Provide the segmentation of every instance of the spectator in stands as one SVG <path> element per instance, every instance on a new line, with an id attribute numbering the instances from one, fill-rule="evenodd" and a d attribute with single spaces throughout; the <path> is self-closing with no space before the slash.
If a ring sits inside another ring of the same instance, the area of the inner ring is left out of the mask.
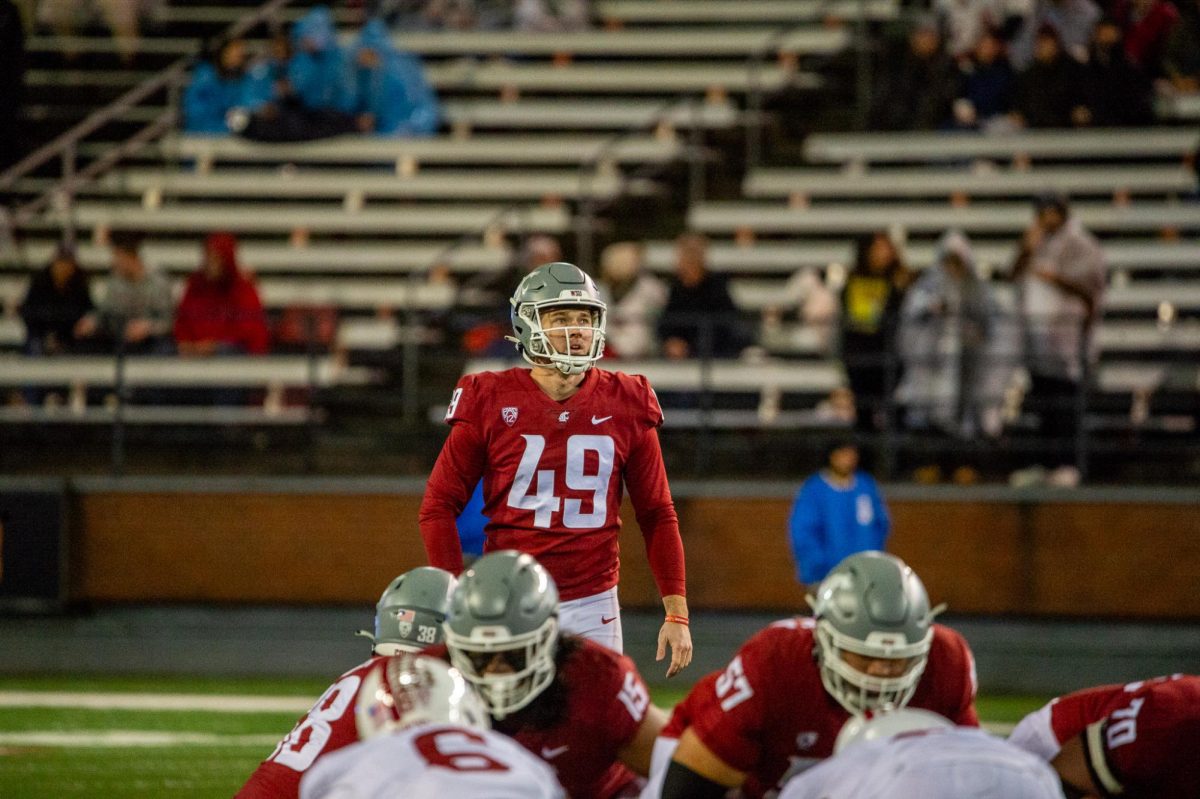
<path id="1" fill-rule="evenodd" d="M 1165 51 L 1173 30 L 1180 23 L 1180 11 L 1168 0 L 1114 0 L 1111 9 L 1112 18 L 1124 29 L 1125 50 L 1131 61 L 1150 77 L 1155 78 L 1162 76 Z"/>
<path id="2" fill-rule="evenodd" d="M 1178 7 L 1180 18 L 1179 23 L 1173 27 L 1164 49 L 1163 62 L 1164 72 L 1169 82 L 1170 87 L 1179 92 L 1188 93 L 1200 92 L 1200 0 L 1180 0 Z"/>
<path id="3" fill-rule="evenodd" d="M 1085 67 L 1085 82 L 1086 100 L 1091 124 L 1098 127 L 1149 125 L 1153 121 L 1152 84 L 1143 72 L 1130 61 L 1123 46 L 1121 29 L 1112 19 L 1104 18 L 1096 27 L 1088 61 Z"/>
<path id="4" fill-rule="evenodd" d="M 986 28 L 981 34 L 969 58 L 961 63 L 960 95 L 954 102 L 954 114 L 956 125 L 962 128 L 990 130 L 1010 124 L 1008 116 L 1012 109 L 1016 77 L 1005 53 L 1004 44 L 997 32 Z"/>
<path id="5" fill-rule="evenodd" d="M 480 357 L 487 356 L 506 357 L 512 354 L 511 345 L 504 340 L 511 327 L 508 299 L 512 296 L 521 280 L 538 266 L 564 260 L 561 246 L 555 237 L 545 234 L 532 234 L 524 240 L 506 269 L 489 277 L 480 287 L 496 298 L 495 310 L 481 316 L 477 314 L 462 314 L 455 321 L 459 330 L 463 330 L 462 346 L 468 353 Z"/>
<path id="6" fill-rule="evenodd" d="M 587 30 L 590 24 L 590 10 L 588 0 L 515 0 L 513 26 L 515 30 L 526 32 L 575 32 Z"/>
<path id="7" fill-rule="evenodd" d="M 657 320 L 667 302 L 668 288 L 656 276 L 643 272 L 643 248 L 635 242 L 619 242 L 607 246 L 601 256 L 600 294 L 607 305 L 606 355 L 627 358 L 643 358 L 656 352 L 655 328 Z"/>
<path id="8" fill-rule="evenodd" d="M 205 240 L 203 264 L 189 278 L 175 317 L 174 336 L 179 355 L 188 356 L 209 356 L 227 354 L 265 354 L 268 350 L 269 339 L 264 311 L 256 287 L 244 274 L 237 261 L 236 240 L 231 233 L 213 233 Z"/>
<path id="9" fill-rule="evenodd" d="M 427 80 L 420 59 L 411 54 L 398 51 L 392 43 L 390 34 L 382 20 L 374 18 L 365 25 L 355 45 L 350 51 L 343 77 L 344 82 L 338 109 L 356 118 L 359 130 L 390 136 L 430 136 L 438 130 L 440 111 L 437 95 Z"/>
<path id="10" fill-rule="evenodd" d="M 682 359 L 696 357 L 732 357 L 737 355 L 747 343 L 736 315 L 737 310 L 730 294 L 727 277 L 709 271 L 707 265 L 708 240 L 702 234 L 684 233 L 676 239 L 676 273 L 670 283 L 668 299 L 658 326 L 663 353 L 669 359 Z"/>
<path id="11" fill-rule="evenodd" d="M 261 69 L 251 69 L 245 41 L 241 39 L 233 39 L 221 46 L 213 58 L 197 66 L 183 96 L 184 128 L 189 133 L 224 134 L 239 128 L 235 114 L 252 114 L 274 99 L 273 81 L 269 73 Z"/>
<path id="12" fill-rule="evenodd" d="M 72 36 L 81 23 L 86 25 L 90 16 L 95 15 L 97 9 L 112 32 L 120 58 L 126 66 L 131 66 L 139 50 L 140 19 L 151 14 L 159 4 L 156 0 L 41 0 L 38 4 L 39 21 L 50 27 L 60 36 Z M 73 53 L 68 53 L 68 57 L 74 57 Z"/>
<path id="13" fill-rule="evenodd" d="M 372 15 L 384 18 L 395 28 L 407 31 L 423 31 L 444 30 L 459 31 L 482 30 L 500 30 L 511 26 L 512 0 L 381 0 L 368 7 Z"/>
<path id="14" fill-rule="evenodd" d="M 800 585 L 810 591 L 845 557 L 867 550 L 883 550 L 890 530 L 890 521 L 887 509 L 875 480 L 859 467 L 859 449 L 854 439 L 838 439 L 826 450 L 826 466 L 803 483 L 795 498 L 789 519 L 789 539 Z"/>
<path id="15" fill-rule="evenodd" d="M 17 163 L 25 153 L 26 148 L 22 133 L 22 112 L 24 97 L 25 53 L 25 36 L 20 13 L 10 0 L 0 0 L 0 108 L 4 109 L 0 117 L 0 172 Z"/>
<path id="16" fill-rule="evenodd" d="M 325 6 L 316 6 L 297 22 L 292 32 L 293 54 L 289 65 L 287 77 L 292 90 L 302 105 L 311 110 L 327 111 L 339 108 L 344 102 L 344 74 L 346 67 L 346 54 L 338 43 L 331 10 Z"/>
<path id="17" fill-rule="evenodd" d="M 834 344 L 838 307 L 837 298 L 822 278 L 820 270 L 810 266 L 801 268 L 794 272 L 785 285 L 779 302 L 765 306 L 762 313 L 764 330 L 777 329 L 784 319 L 793 315 L 813 334 L 816 352 L 828 355 Z"/>
<path id="18" fill-rule="evenodd" d="M 886 232 L 881 231 L 858 240 L 856 262 L 843 287 L 840 304 L 842 357 L 858 411 L 858 426 L 862 429 L 881 429 L 886 421 L 883 416 L 884 398 L 898 379 L 894 345 L 896 325 L 904 293 L 911 281 L 911 274 L 903 262 L 899 250 Z"/>
<path id="19" fill-rule="evenodd" d="M 1012 268 L 1026 349 L 1026 365 L 1031 378 L 1029 396 L 1039 416 L 1041 434 L 1053 441 L 1049 466 L 1056 467 L 1049 478 L 1054 485 L 1076 485 L 1081 477 L 1071 462 L 1078 422 L 1075 405 L 1079 391 L 1086 387 L 1086 368 L 1096 360 L 1095 329 L 1101 315 L 1106 281 L 1105 255 L 1097 241 L 1070 213 L 1066 197 L 1049 193 L 1035 200 L 1036 217 L 1024 236 Z"/>
<path id="20" fill-rule="evenodd" d="M 520 281 L 535 268 L 544 264 L 563 260 L 562 247 L 555 237 L 547 234 L 531 234 L 522 243 L 508 267 L 488 280 L 484 288 L 502 297 L 511 297 Z M 507 325 L 508 317 L 507 304 L 504 309 L 504 319 Z"/>
<path id="21" fill-rule="evenodd" d="M 897 403 L 906 409 L 905 418 L 909 427 L 921 430 L 934 429 L 969 441 L 981 433 L 988 405 L 998 405 L 999 398 L 985 395 L 988 370 L 987 358 L 996 310 L 990 286 L 977 275 L 969 240 L 955 230 L 944 235 L 939 243 L 933 264 L 921 274 L 906 294 L 900 312 L 897 348 L 903 363 L 903 378 L 896 392 Z"/>
<path id="22" fill-rule="evenodd" d="M 93 310 L 88 278 L 79 265 L 73 248 L 61 244 L 55 252 L 49 264 L 33 275 L 19 310 L 26 329 L 26 338 L 23 350 L 27 355 L 42 355 L 69 352 L 75 344 L 75 328 L 80 319 Z"/>
<path id="23" fill-rule="evenodd" d="M 873 101 L 872 120 L 874 127 L 885 130 L 933 130 L 945 125 L 951 116 L 952 103 L 958 92 L 956 68 L 944 51 L 936 20 L 932 17 L 922 17 L 909 34 L 906 48 L 901 56 L 889 58 L 879 72 L 880 78 Z"/>
<path id="24" fill-rule="evenodd" d="M 954 60 L 970 59 L 982 36 L 989 32 L 999 31 L 1009 19 L 1008 3 L 1003 0 L 934 0 L 933 8 L 946 35 L 945 49 Z"/>
<path id="25" fill-rule="evenodd" d="M 1044 27 L 1048 26 L 1056 32 L 1061 48 L 1078 61 L 1085 60 L 1094 27 L 1101 15 L 1100 8 L 1091 0 L 1036 0 L 1033 10 L 1012 42 L 1009 54 L 1013 64 L 1018 70 L 1024 70 L 1033 62 L 1038 38 Z"/>
<path id="26" fill-rule="evenodd" d="M 88 339 L 96 347 L 108 349 L 118 345 L 131 354 L 163 354 L 172 352 L 171 330 L 174 306 L 169 282 L 160 272 L 146 264 L 140 254 L 142 235 L 123 231 L 111 234 L 112 271 L 107 281 L 104 295 L 96 310 L 79 319 L 74 331 L 76 339 Z"/>
<path id="27" fill-rule="evenodd" d="M 1064 50 L 1057 31 L 1052 25 L 1044 25 L 1037 34 L 1035 58 L 1031 66 L 1017 77 L 1014 119 L 1020 124 L 1034 128 L 1062 128 L 1087 125 L 1090 121 L 1085 84 L 1085 74 L 1083 66 Z"/>

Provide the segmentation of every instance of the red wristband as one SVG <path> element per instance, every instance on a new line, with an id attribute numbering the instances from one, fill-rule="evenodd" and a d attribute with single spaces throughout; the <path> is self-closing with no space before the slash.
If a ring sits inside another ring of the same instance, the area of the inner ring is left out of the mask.
<path id="1" fill-rule="evenodd" d="M 667 614 L 665 617 L 665 622 L 680 624 L 686 626 L 689 624 L 689 620 L 687 616 L 684 616 L 672 614 Z"/>

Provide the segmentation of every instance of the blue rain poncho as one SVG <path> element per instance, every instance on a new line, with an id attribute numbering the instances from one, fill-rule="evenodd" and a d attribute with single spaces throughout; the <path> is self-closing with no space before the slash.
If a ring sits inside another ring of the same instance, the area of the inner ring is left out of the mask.
<path id="1" fill-rule="evenodd" d="M 228 113 L 237 107 L 251 113 L 274 98 L 273 81 L 264 78 L 264 72 L 257 67 L 237 76 L 223 76 L 213 64 L 205 62 L 196 67 L 183 98 L 184 128 L 189 133 L 224 134 L 230 132 L 227 123 Z"/>
<path id="2" fill-rule="evenodd" d="M 398 51 L 393 44 L 387 28 L 381 20 L 375 19 L 367 23 L 345 61 L 344 81 L 339 110 L 355 115 L 370 114 L 374 116 L 376 134 L 399 136 L 427 136 L 436 132 L 440 118 L 439 102 L 435 92 L 426 79 L 421 61 L 413 55 Z M 372 69 L 359 64 L 359 54 L 366 50 L 374 51 L 378 56 L 378 65 Z"/>
<path id="3" fill-rule="evenodd" d="M 292 34 L 294 53 L 288 66 L 287 77 L 297 98 L 305 107 L 316 110 L 340 109 L 345 103 L 343 74 L 346 64 L 346 54 L 338 44 L 332 14 L 327 7 L 317 6 L 297 22 Z"/>

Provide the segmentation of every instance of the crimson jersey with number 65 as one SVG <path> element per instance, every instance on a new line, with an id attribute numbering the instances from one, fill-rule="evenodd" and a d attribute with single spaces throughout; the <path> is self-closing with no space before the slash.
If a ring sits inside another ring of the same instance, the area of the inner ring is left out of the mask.
<path id="1" fill-rule="evenodd" d="M 838 732 L 849 718 L 848 712 L 824 689 L 814 654 L 814 621 L 809 618 L 795 618 L 774 623 L 747 641 L 725 670 L 703 677 L 678 707 L 661 735 L 678 738 L 690 726 L 704 745 L 728 765 L 748 775 L 741 792 L 748 797 L 759 797 L 779 788 L 788 779 L 831 755 Z M 975 682 L 973 659 L 966 641 L 956 632 L 936 623 L 927 665 L 909 706 L 935 711 L 962 726 L 979 726 L 974 706 Z"/>
<path id="2" fill-rule="evenodd" d="M 1056 699 L 1023 719 L 1011 735 L 1010 742 L 1045 759 L 1052 761 L 1066 741 L 1083 734 L 1085 756 L 1094 781 L 1105 797 L 1117 795 L 1131 799 L 1194 799 L 1200 795 L 1200 676 L 1176 675 L 1122 685 L 1109 685 L 1084 690 Z"/>
<path id="3" fill-rule="evenodd" d="M 563 601 L 597 594 L 617 585 L 619 514 L 624 490 L 628 490 L 645 541 L 651 568 L 662 595 L 684 594 L 683 550 L 656 429 L 663 422 L 659 404 L 645 377 L 590 368 L 577 393 L 561 403 L 552 399 L 535 383 L 527 368 L 463 376 L 454 392 L 445 417 L 452 428 L 429 479 L 420 512 L 420 527 L 431 565 L 456 573 L 462 569 L 462 555 L 455 522 L 481 477 L 487 519 L 485 551 L 515 549 L 533 555 L 552 574 Z"/>
<path id="4" fill-rule="evenodd" d="M 270 756 L 262 762 L 234 799 L 294 799 L 298 796 L 301 778 L 319 757 L 354 743 L 358 740 L 355 716 L 355 699 L 363 677 L 380 657 L 373 657 L 343 675 L 325 691 L 309 711 L 277 746 Z"/>
<path id="5" fill-rule="evenodd" d="M 495 732 L 445 724 L 427 724 L 384 735 L 343 748 L 324 757 L 304 775 L 300 785 L 300 799 L 393 799 L 398 796 L 407 799 L 563 799 L 565 795 L 551 768 L 509 738 Z"/>

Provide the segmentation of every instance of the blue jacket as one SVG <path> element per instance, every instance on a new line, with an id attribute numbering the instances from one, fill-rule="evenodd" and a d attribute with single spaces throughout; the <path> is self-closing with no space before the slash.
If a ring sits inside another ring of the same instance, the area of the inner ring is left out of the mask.
<path id="1" fill-rule="evenodd" d="M 795 499 L 789 521 L 790 538 L 799 580 L 807 586 L 822 580 L 833 567 L 849 555 L 866 550 L 882 550 L 891 527 L 886 508 L 874 479 L 864 471 L 857 471 L 851 488 L 843 489 L 834 486 L 819 472 L 805 481 Z"/>
<path id="2" fill-rule="evenodd" d="M 232 108 L 243 108 L 251 112 L 274 99 L 273 82 L 265 74 L 261 66 L 256 66 L 241 76 L 224 78 L 211 63 L 201 63 L 194 71 L 183 98 L 184 127 L 187 132 L 223 134 L 229 132 L 226 121 L 226 115 Z"/>
<path id="3" fill-rule="evenodd" d="M 369 113 L 375 117 L 377 133 L 383 135 L 406 136 L 428 136 L 436 132 L 441 117 L 437 95 L 426 79 L 421 61 L 416 56 L 398 51 L 393 44 L 388 29 L 380 19 L 373 19 L 364 26 L 357 41 L 346 58 L 338 109 L 354 115 Z M 372 50 L 379 56 L 379 65 L 372 70 L 358 65 L 358 54 L 364 50 Z"/>
<path id="4" fill-rule="evenodd" d="M 482 556 L 486 536 L 485 528 L 489 520 L 483 513 L 484 504 L 483 491 L 483 484 L 482 479 L 477 485 L 472 496 L 457 519 L 456 524 L 462 548 L 464 555 Z"/>
<path id="5" fill-rule="evenodd" d="M 337 109 L 342 102 L 343 83 L 346 55 L 337 42 L 332 14 L 326 6 L 316 6 L 298 22 L 292 32 L 292 40 L 294 53 L 289 63 L 287 76 L 297 97 L 303 105 L 311 109 Z"/>

